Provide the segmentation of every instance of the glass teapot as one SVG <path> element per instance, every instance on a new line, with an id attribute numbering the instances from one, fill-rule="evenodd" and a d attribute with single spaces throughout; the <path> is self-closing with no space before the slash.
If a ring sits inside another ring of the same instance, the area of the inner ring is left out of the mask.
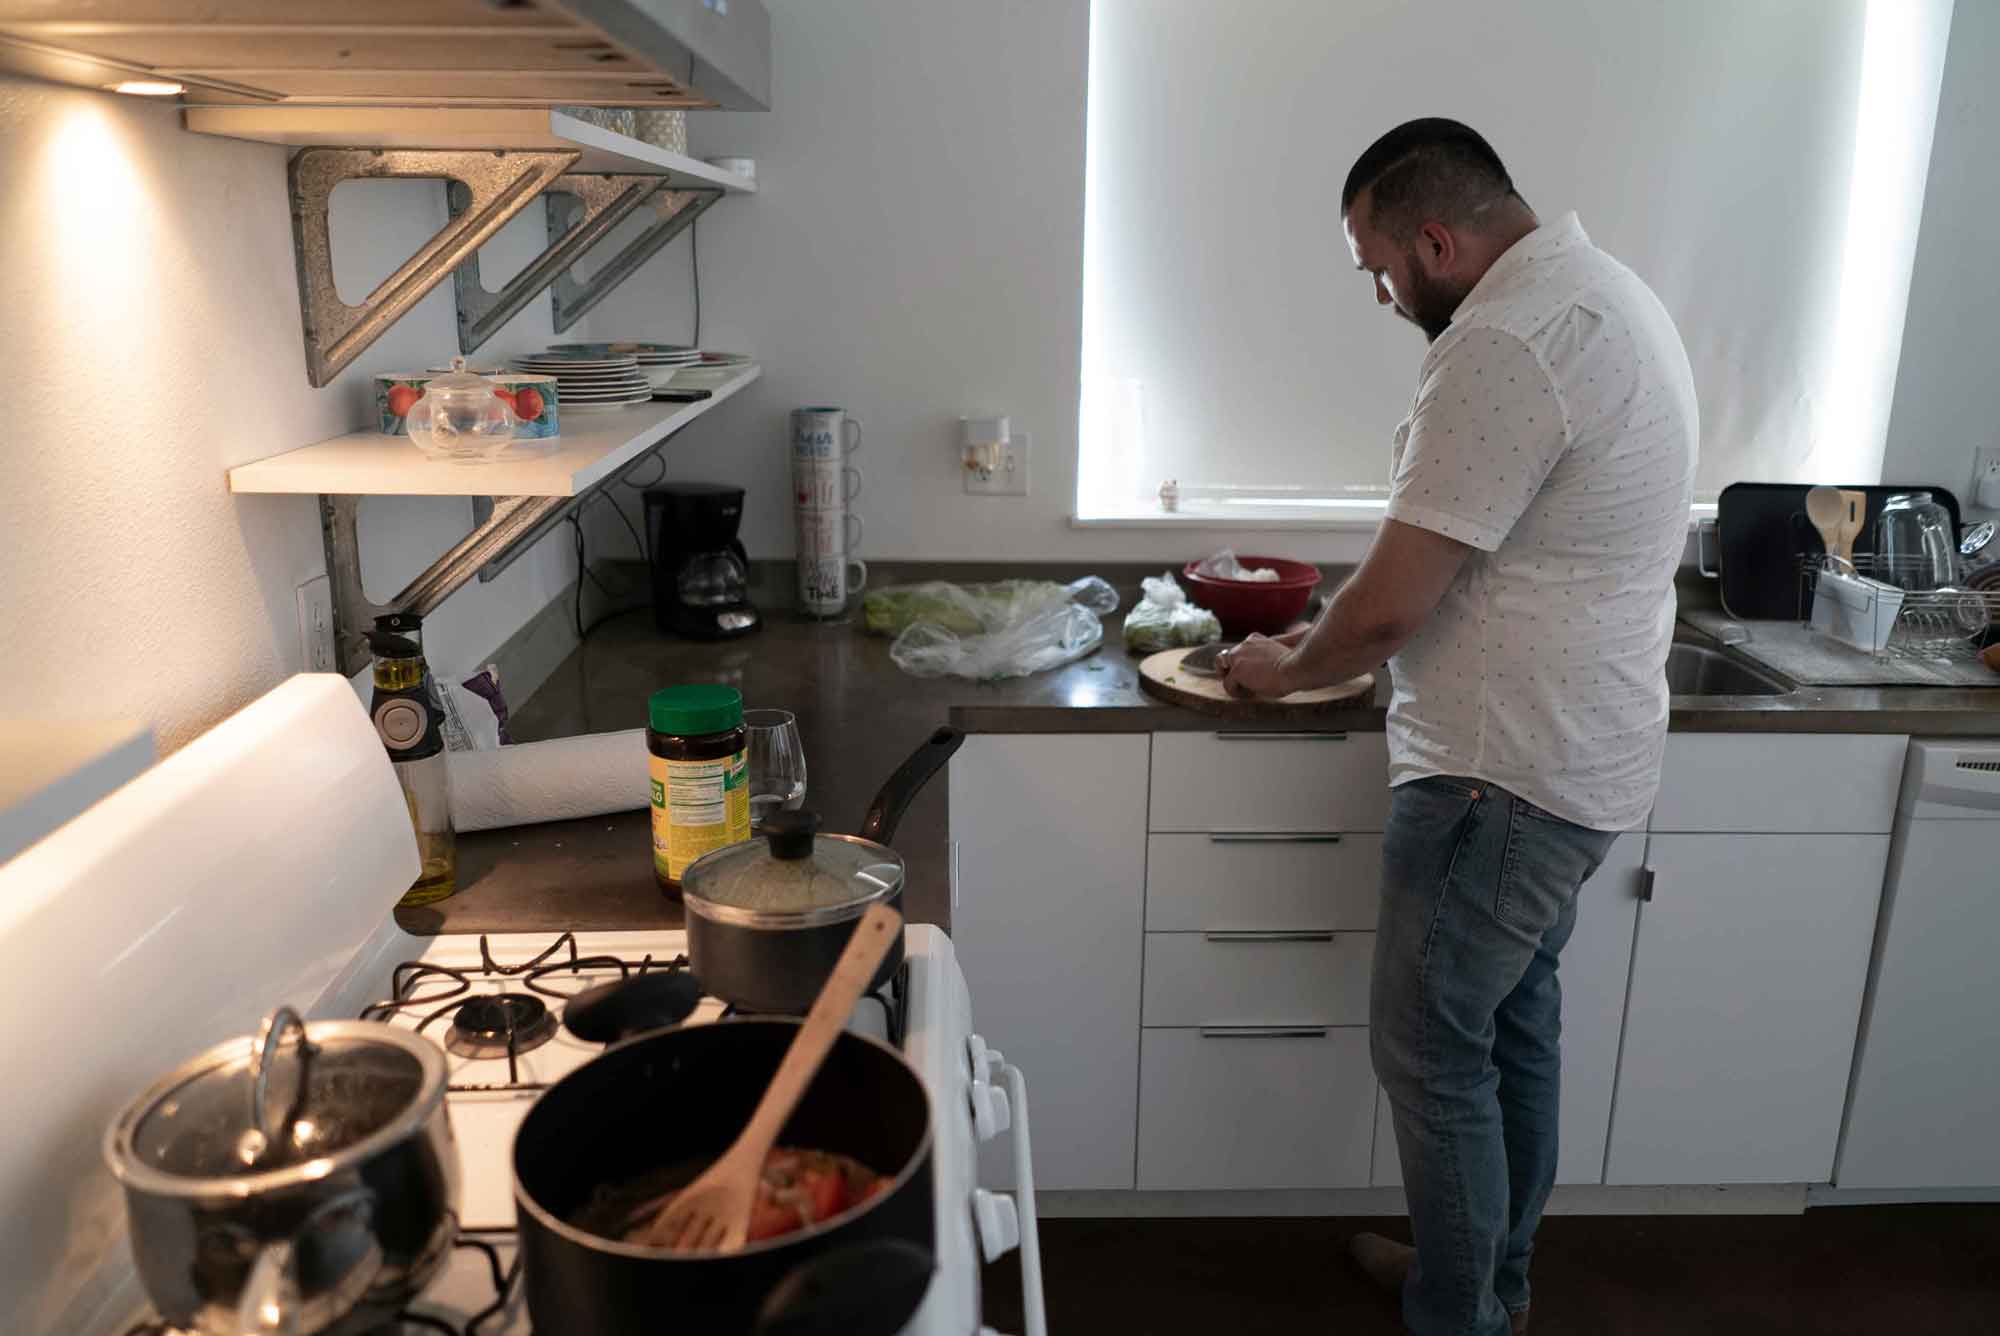
<path id="1" fill-rule="evenodd" d="M 453 357 L 451 372 L 428 381 L 423 394 L 409 410 L 406 420 L 408 434 L 417 447 L 430 457 L 461 463 L 476 463 L 493 459 L 507 448 L 513 437 L 515 420 L 506 402 L 495 392 L 500 388 L 495 382 L 467 371 L 464 357 Z"/>

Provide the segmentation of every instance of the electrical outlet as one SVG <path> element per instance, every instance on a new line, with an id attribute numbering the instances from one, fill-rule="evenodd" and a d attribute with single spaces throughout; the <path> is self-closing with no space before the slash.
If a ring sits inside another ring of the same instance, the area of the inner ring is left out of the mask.
<path id="1" fill-rule="evenodd" d="M 305 672 L 335 672 L 335 633 L 330 578 L 321 574 L 299 585 L 296 592 L 301 658 Z"/>
<path id="2" fill-rule="evenodd" d="M 1000 447 L 1000 461 L 990 474 L 983 475 L 975 468 L 964 468 L 964 490 L 967 494 L 1001 496 L 1024 496 L 1028 494 L 1028 466 L 1030 438 L 1028 433 L 1015 432 L 1004 446 Z"/>
<path id="3" fill-rule="evenodd" d="M 2000 446 L 1981 447 L 1976 453 L 1972 499 L 1974 504 L 1984 509 L 2000 509 Z"/>

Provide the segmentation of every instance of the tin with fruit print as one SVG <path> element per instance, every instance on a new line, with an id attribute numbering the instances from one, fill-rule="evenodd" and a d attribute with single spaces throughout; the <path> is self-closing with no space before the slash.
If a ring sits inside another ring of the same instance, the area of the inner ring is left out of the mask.
<path id="1" fill-rule="evenodd" d="M 548 439 L 559 435 L 559 387 L 557 377 L 482 368 L 468 368 L 497 383 L 496 393 L 515 415 L 514 441 Z M 385 373 L 374 376 L 375 403 L 380 433 L 398 436 L 406 434 L 408 409 L 421 397 L 428 382 L 444 371 L 420 373 Z"/>

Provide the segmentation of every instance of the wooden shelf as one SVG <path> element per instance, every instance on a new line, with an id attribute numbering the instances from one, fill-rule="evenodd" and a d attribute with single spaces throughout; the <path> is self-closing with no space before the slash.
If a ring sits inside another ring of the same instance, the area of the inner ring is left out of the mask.
<path id="1" fill-rule="evenodd" d="M 677 188 L 755 193 L 756 181 L 578 119 L 560 110 L 512 109 L 233 106 L 189 106 L 184 114 L 189 131 L 296 147 L 480 150 L 582 149 L 583 157 L 570 171 L 578 172 L 664 175 Z"/>
<path id="2" fill-rule="evenodd" d="M 546 441 L 517 443 L 505 458 L 479 465 L 436 461 L 422 454 L 406 437 L 387 436 L 373 430 L 351 433 L 229 470 L 230 489 L 237 493 L 355 495 L 504 496 L 573 496 L 585 492 L 682 427 L 722 403 L 759 377 L 762 368 L 752 364 L 715 388 L 711 398 L 688 404 L 659 401 L 614 412 L 562 412 L 562 435 Z"/>

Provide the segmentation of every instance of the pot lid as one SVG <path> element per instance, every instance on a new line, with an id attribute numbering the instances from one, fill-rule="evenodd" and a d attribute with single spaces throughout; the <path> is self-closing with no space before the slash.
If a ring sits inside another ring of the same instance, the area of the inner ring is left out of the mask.
<path id="1" fill-rule="evenodd" d="M 818 815 L 808 811 L 778 812 L 766 820 L 762 837 L 708 854 L 690 866 L 683 878 L 683 900 L 712 919 L 758 926 L 809 926 L 855 919 L 870 905 L 894 895 L 902 885 L 906 869 L 901 857 L 888 847 L 859 837 L 818 834 Z"/>
<path id="2" fill-rule="evenodd" d="M 371 1022 L 326 1022 L 306 1029 L 289 1007 L 278 1010 L 255 1040 L 233 1040 L 196 1058 L 149 1090 L 113 1128 L 109 1152 L 120 1175 L 140 1174 L 153 1186 L 173 1190 L 174 1179 L 194 1190 L 224 1180 L 281 1176 L 381 1137 L 386 1142 L 413 1129 L 443 1092 L 443 1063 L 393 1027 Z"/>

